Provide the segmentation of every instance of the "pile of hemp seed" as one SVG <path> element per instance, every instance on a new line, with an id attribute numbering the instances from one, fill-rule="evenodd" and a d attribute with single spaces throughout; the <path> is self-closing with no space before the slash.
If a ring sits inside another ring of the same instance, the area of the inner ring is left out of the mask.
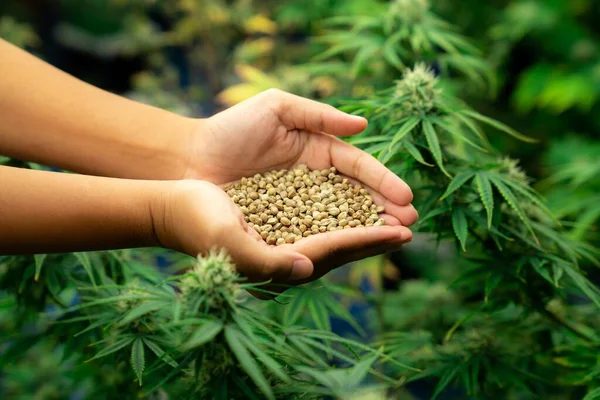
<path id="1" fill-rule="evenodd" d="M 372 198 L 366 190 L 358 184 L 353 184 L 347 179 L 338 174 L 335 167 L 321 170 L 309 170 L 306 165 L 300 165 L 288 170 L 278 170 L 255 175 L 226 185 L 224 189 L 236 205 L 240 207 L 246 222 L 259 233 L 262 238 L 270 245 L 279 245 L 296 242 L 304 237 L 325 232 L 364 226 L 377 226 L 384 225 L 384 220 L 377 215 L 384 211 L 384 207 L 375 205 Z"/>

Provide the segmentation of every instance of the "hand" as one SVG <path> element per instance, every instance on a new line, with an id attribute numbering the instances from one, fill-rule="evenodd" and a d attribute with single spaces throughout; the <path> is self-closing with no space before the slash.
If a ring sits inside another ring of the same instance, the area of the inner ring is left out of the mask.
<path id="1" fill-rule="evenodd" d="M 260 237 L 244 220 L 242 213 L 222 189 L 206 181 L 183 180 L 169 183 L 168 190 L 152 204 L 151 209 L 156 239 L 162 246 L 194 256 L 205 253 L 212 248 L 224 248 L 230 254 L 240 273 L 254 282 L 271 280 L 276 283 L 294 285 L 311 281 L 320 277 L 332 269 L 345 263 L 395 249 L 412 238 L 410 230 L 402 226 L 386 226 L 349 229 L 321 234 L 304 238 L 296 243 L 279 246 L 269 246 Z"/>
<path id="2" fill-rule="evenodd" d="M 230 182 L 240 178 L 275 169 L 289 168 L 299 164 L 307 164 L 310 169 L 323 169 L 334 166 L 343 174 L 366 186 L 377 204 L 386 207 L 385 224 L 411 226 L 417 219 L 418 215 L 411 203 L 412 193 L 408 185 L 386 168 L 372 156 L 334 137 L 361 133 L 367 127 L 367 122 L 363 117 L 352 116 L 327 105 L 277 90 L 268 90 L 208 119 L 199 121 L 189 159 L 194 161 L 188 167 L 186 178 L 203 179 L 219 184 Z"/>

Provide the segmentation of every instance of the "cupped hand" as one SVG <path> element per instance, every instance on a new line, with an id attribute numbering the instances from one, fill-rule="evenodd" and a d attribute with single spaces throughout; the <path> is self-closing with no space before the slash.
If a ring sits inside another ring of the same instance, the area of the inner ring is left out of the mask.
<path id="1" fill-rule="evenodd" d="M 296 285 L 317 279 L 334 268 L 349 262 L 381 253 L 398 249 L 404 243 L 411 240 L 412 235 L 409 229 L 402 225 L 354 228 L 320 234 L 304 238 L 296 243 L 279 246 L 269 246 L 245 221 L 241 210 L 235 205 L 221 188 L 209 182 L 197 180 L 183 180 L 170 183 L 168 188 L 151 207 L 152 218 L 157 241 L 164 247 L 179 251 L 194 256 L 205 253 L 213 248 L 223 248 L 229 253 L 241 274 L 255 282 L 268 281 L 288 285 Z"/>
<path id="2" fill-rule="evenodd" d="M 412 204 L 412 192 L 408 185 L 369 154 L 340 140 L 337 136 L 355 135 L 363 131 L 367 125 L 366 119 L 344 113 L 328 105 L 293 95 L 279 90 L 270 89 L 207 119 L 199 121 L 189 156 L 190 162 L 186 178 L 204 179 L 217 184 L 227 183 L 243 177 L 272 170 L 287 168 L 304 163 L 311 169 L 324 169 L 334 166 L 342 174 L 362 184 L 372 195 L 374 202 L 385 207 L 386 213 L 384 217 L 386 224 L 410 226 L 417 220 L 418 215 Z M 351 240 L 359 237 L 343 233 Z"/>

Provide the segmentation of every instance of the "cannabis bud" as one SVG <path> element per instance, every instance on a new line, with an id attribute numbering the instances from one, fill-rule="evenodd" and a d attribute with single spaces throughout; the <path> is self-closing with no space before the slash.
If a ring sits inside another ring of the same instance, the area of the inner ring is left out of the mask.
<path id="1" fill-rule="evenodd" d="M 403 75 L 403 79 L 397 82 L 394 98 L 400 109 L 400 113 L 399 118 L 406 116 L 422 116 L 430 112 L 434 108 L 441 89 L 437 88 L 438 80 L 431 69 L 422 63 L 418 63 L 412 70 L 405 71 Z"/>
<path id="2" fill-rule="evenodd" d="M 240 279 L 230 258 L 224 250 L 211 250 L 208 255 L 204 257 L 198 256 L 197 261 L 191 271 L 185 274 L 180 281 L 180 288 L 184 299 L 196 303 L 195 299 L 204 299 L 208 301 L 210 307 L 217 307 L 225 302 L 229 299 L 234 299 L 239 291 L 238 283 Z"/>
<path id="3" fill-rule="evenodd" d="M 420 21 L 425 13 L 430 9 L 430 5 L 428 0 L 394 0 L 390 6 L 390 14 L 399 20 L 405 23 L 412 23 Z"/>
<path id="4" fill-rule="evenodd" d="M 507 177 L 512 180 L 517 181 L 524 184 L 530 184 L 531 181 L 524 171 L 519 165 L 519 161 L 508 157 L 504 157 L 501 161 L 501 170 L 506 173 Z"/>

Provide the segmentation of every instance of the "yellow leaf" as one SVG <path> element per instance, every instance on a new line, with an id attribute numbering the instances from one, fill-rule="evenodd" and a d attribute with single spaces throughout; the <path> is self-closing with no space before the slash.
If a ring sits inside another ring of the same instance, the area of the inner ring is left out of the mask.
<path id="1" fill-rule="evenodd" d="M 277 30 L 277 26 L 275 22 L 274 22 L 264 15 L 258 14 L 246 20 L 245 24 L 245 28 L 248 33 L 256 33 L 271 34 L 269 35 L 275 34 Z"/>
<path id="2" fill-rule="evenodd" d="M 269 77 L 268 75 L 256 68 L 246 64 L 240 64 L 235 67 L 236 72 L 243 81 L 255 84 L 255 85 L 263 87 L 263 89 L 274 88 L 279 88 L 280 86 L 279 82 L 273 78 Z"/>
<path id="3" fill-rule="evenodd" d="M 228 106 L 232 106 L 249 98 L 265 90 L 253 84 L 241 83 L 243 84 L 234 85 L 224 90 L 217 95 L 217 99 L 219 102 Z"/>
<path id="4" fill-rule="evenodd" d="M 273 51 L 274 45 L 274 40 L 269 37 L 263 37 L 261 38 L 247 41 L 237 47 L 235 56 L 237 60 L 243 62 L 247 62 L 252 61 L 259 57 L 265 56 L 269 54 Z"/>

